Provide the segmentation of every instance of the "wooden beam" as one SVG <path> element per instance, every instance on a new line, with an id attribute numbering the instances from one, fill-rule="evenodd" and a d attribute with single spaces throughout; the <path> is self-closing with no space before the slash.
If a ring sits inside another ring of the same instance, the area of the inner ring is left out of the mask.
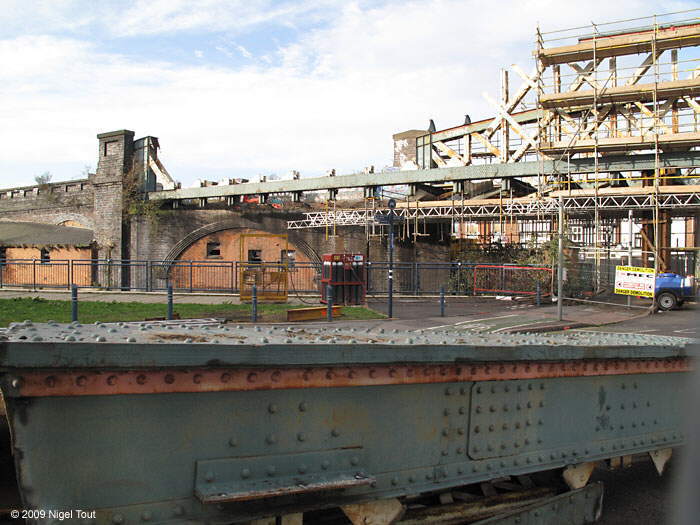
<path id="1" fill-rule="evenodd" d="M 695 101 L 693 97 L 688 96 L 684 96 L 683 99 L 693 110 L 696 113 L 700 113 L 700 104 L 696 101 Z"/>
<path id="2" fill-rule="evenodd" d="M 500 128 L 501 134 L 501 162 L 507 162 L 510 151 L 510 128 L 508 125 L 511 120 L 515 122 L 510 116 L 507 111 L 500 112 L 501 117 L 505 120 L 501 122 Z M 501 102 L 500 106 L 504 107 L 508 105 L 509 86 L 508 70 L 504 69 L 501 72 Z"/>
<path id="3" fill-rule="evenodd" d="M 431 149 L 431 153 L 432 159 L 438 166 L 439 167 L 446 167 L 447 163 L 442 158 L 439 154 L 439 153 Z"/>
<path id="4" fill-rule="evenodd" d="M 500 150 L 496 147 L 486 138 L 482 134 L 476 133 L 472 133 L 471 136 L 475 138 L 485 146 L 487 150 L 495 156 L 500 158 Z"/>
<path id="5" fill-rule="evenodd" d="M 506 106 L 507 110 L 509 113 L 514 110 L 527 94 L 531 88 L 530 82 L 525 82 L 516 93 Z M 499 117 L 495 117 L 490 123 L 486 130 L 483 133 L 486 139 L 490 139 L 498 128 L 502 121 Z M 529 77 L 532 84 L 534 84 L 536 90 L 536 83 L 539 79 L 536 68 Z"/>
<path id="6" fill-rule="evenodd" d="M 533 146 L 533 142 L 524 141 L 520 146 L 511 156 L 509 160 L 510 163 L 516 162 L 520 160 L 530 149 L 532 147 L 537 148 L 536 144 Z M 539 135 L 541 130 L 544 130 L 554 117 L 555 113 L 551 112 L 547 112 L 547 114 L 541 121 L 540 125 L 537 130 L 534 137 L 532 137 L 533 141 L 537 139 Z"/>
<path id="7" fill-rule="evenodd" d="M 654 120 L 653 126 L 657 124 L 656 119 L 654 113 L 641 103 L 639 102 L 634 102 L 633 105 L 640 109 L 641 113 L 645 114 L 648 117 Z M 661 122 L 658 122 L 658 127 L 664 130 L 668 133 L 672 133 L 671 132 L 670 128 Z M 638 126 L 639 129 L 642 130 L 646 129 L 646 126 Z"/>
<path id="8" fill-rule="evenodd" d="M 568 64 L 574 71 L 578 73 L 577 77 L 572 83 L 569 87 L 569 91 L 576 91 L 583 85 L 586 80 L 586 76 L 591 73 L 594 69 L 598 67 L 602 61 L 602 59 L 596 59 L 595 64 L 592 60 L 582 67 L 574 63 Z"/>
<path id="9" fill-rule="evenodd" d="M 654 54 L 650 53 L 635 71 L 625 84 L 628 86 L 635 85 L 654 63 Z M 663 51 L 656 52 L 656 60 L 660 57 Z"/>
<path id="10" fill-rule="evenodd" d="M 505 109 L 504 107 L 488 95 L 485 91 L 482 95 L 495 109 L 498 114 L 504 119 L 522 139 L 530 142 L 533 147 L 537 147 L 533 139 L 512 117 Z"/>
<path id="11" fill-rule="evenodd" d="M 341 506 L 342 510 L 353 525 L 389 525 L 394 523 L 402 517 L 405 511 L 405 507 L 396 499 L 392 499 L 378 500 L 362 503 Z"/>
<path id="12" fill-rule="evenodd" d="M 465 158 L 461 155 L 445 144 L 441 141 L 437 141 L 432 143 L 440 152 L 448 156 L 453 159 L 458 160 L 461 164 L 461 165 L 465 166 L 469 164 Z"/>

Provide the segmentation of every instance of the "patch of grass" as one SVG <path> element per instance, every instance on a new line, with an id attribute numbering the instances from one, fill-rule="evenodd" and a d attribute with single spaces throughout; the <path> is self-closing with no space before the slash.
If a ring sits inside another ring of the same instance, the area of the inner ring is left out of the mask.
<path id="1" fill-rule="evenodd" d="M 0 299 L 0 326 L 6 326 L 10 323 L 28 320 L 35 322 L 45 322 L 51 320 L 63 323 L 71 322 L 71 301 L 51 300 L 36 297 L 26 298 Z M 79 319 L 81 323 L 104 322 L 135 321 L 165 317 L 167 306 L 163 303 L 80 301 L 79 306 Z M 250 320 L 251 305 L 245 304 L 179 304 L 175 302 L 174 312 L 182 318 L 223 318 L 227 320 L 245 322 Z M 286 321 L 286 311 L 290 309 L 308 307 L 308 305 L 268 304 L 258 304 L 258 320 L 262 322 L 275 322 Z M 342 307 L 343 320 L 379 319 L 386 316 L 365 307 Z"/>

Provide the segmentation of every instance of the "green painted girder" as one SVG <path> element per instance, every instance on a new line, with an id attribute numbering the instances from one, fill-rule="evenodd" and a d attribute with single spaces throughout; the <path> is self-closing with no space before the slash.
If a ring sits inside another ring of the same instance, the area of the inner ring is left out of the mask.
<path id="1" fill-rule="evenodd" d="M 480 133 L 485 131 L 493 124 L 493 119 L 486 119 L 468 124 L 437 131 L 432 134 L 428 134 L 418 137 L 418 140 L 422 140 L 425 144 L 429 143 L 431 137 L 433 142 L 440 141 L 448 141 L 461 138 L 472 133 Z M 540 109 L 532 109 L 523 111 L 512 113 L 511 118 L 520 124 L 531 123 L 537 123 L 538 119 L 545 116 L 546 112 Z"/>
<path id="2" fill-rule="evenodd" d="M 664 366 L 696 352 L 687 339 L 613 334 L 519 335 L 402 332 L 242 327 L 135 326 L 24 323 L 10 327 L 0 345 L 0 383 L 7 411 L 23 508 L 97 510 L 97 523 L 241 522 L 254 518 L 444 489 L 497 478 L 682 445 L 688 372 Z M 612 361 L 606 375 L 492 380 L 441 380 L 439 370 L 427 383 L 396 382 L 370 386 L 324 385 L 308 389 L 301 380 L 295 387 L 228 390 L 220 383 L 210 383 L 211 391 L 167 390 L 184 374 L 192 384 L 220 369 L 250 380 L 250 366 L 266 371 L 292 369 L 317 370 L 325 377 L 330 364 L 349 368 L 378 364 L 418 365 L 421 374 L 433 364 L 462 362 L 505 370 L 518 363 L 530 370 L 573 369 L 562 361 L 590 363 L 589 371 L 605 358 Z M 101 378 L 102 386 L 121 373 L 127 388 L 121 396 L 104 389 L 82 394 L 88 376 Z M 153 372 L 145 394 L 126 385 L 140 377 L 127 372 L 143 369 Z M 68 380 L 64 374 L 77 374 L 69 392 L 52 396 L 50 389 Z M 348 343 L 309 343 L 328 333 Z M 158 339 L 196 338 L 200 343 L 153 343 Z M 361 339 L 391 339 L 395 344 L 356 342 Z M 225 337 L 244 340 L 246 344 L 217 344 Z M 636 365 L 646 361 L 648 373 L 632 373 Z"/>
<path id="3" fill-rule="evenodd" d="M 243 521 L 254 517 L 431 491 L 498 478 L 675 446 L 682 444 L 684 374 L 642 374 L 638 375 L 363 387 L 210 393 L 36 398 L 7 398 L 24 508 L 97 509 L 99 523 L 167 522 L 174 519 Z M 349 480 L 358 480 L 342 489 L 334 489 Z M 263 497 L 266 491 L 279 497 Z"/>
<path id="4" fill-rule="evenodd" d="M 587 158 L 535 161 L 511 163 L 498 163 L 423 170 L 402 171 L 368 174 L 360 173 L 330 177 L 320 177 L 228 185 L 222 185 L 151 192 L 147 194 L 149 200 L 164 201 L 220 197 L 301 192 L 381 186 L 491 179 L 498 178 L 527 177 L 551 174 L 577 174 L 598 172 L 651 170 L 655 169 L 655 157 L 652 153 L 640 155 L 610 156 L 599 157 L 597 165 L 594 158 Z M 659 168 L 683 168 L 700 167 L 700 152 L 688 151 L 663 153 L 659 155 Z"/>
<path id="5" fill-rule="evenodd" d="M 589 345 L 578 345 L 572 340 L 559 341 L 556 337 L 540 338 L 541 344 L 528 342 L 535 337 L 523 335 L 500 335 L 484 345 L 456 344 L 447 340 L 443 343 L 439 333 L 429 342 L 420 341 L 415 335 L 410 341 L 398 339 L 397 344 L 367 343 L 316 343 L 277 344 L 267 340 L 264 333 L 257 339 L 245 344 L 185 344 L 181 343 L 155 344 L 77 342 L 73 343 L 53 342 L 0 343 L 0 365 L 3 369 L 42 368 L 160 368 L 165 367 L 246 366 L 270 367 L 413 363 L 478 363 L 488 361 L 563 361 L 583 359 L 659 359 L 683 357 L 697 353 L 684 338 L 661 338 L 655 339 L 639 337 L 627 343 L 621 338 L 607 345 L 596 345 L 592 337 Z"/>

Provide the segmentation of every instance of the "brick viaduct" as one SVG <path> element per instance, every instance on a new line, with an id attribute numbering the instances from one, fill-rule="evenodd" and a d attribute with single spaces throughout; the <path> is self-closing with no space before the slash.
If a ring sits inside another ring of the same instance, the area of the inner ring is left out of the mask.
<path id="1" fill-rule="evenodd" d="M 27 187 L 0 190 L 0 219 L 80 226 L 93 230 L 99 258 L 131 260 L 172 260 L 187 254 L 187 248 L 206 236 L 220 232 L 249 231 L 275 233 L 288 233 L 290 246 L 307 260 L 318 260 L 322 253 L 347 252 L 367 253 L 372 260 L 386 260 L 386 238 L 367 239 L 363 228 L 344 228 L 334 237 L 327 238 L 324 230 L 286 230 L 286 221 L 300 217 L 304 207 L 290 203 L 280 210 L 266 205 L 244 204 L 225 206 L 223 202 L 211 204 L 204 208 L 183 206 L 176 209 L 148 209 L 147 205 L 132 211 L 131 205 L 143 198 L 148 170 L 143 170 L 142 151 L 145 139 L 134 140 L 134 131 L 122 130 L 98 135 L 98 162 L 96 172 L 85 179 Z M 422 238 L 417 244 L 397 245 L 397 261 L 445 260 L 449 248 L 434 236 Z"/>

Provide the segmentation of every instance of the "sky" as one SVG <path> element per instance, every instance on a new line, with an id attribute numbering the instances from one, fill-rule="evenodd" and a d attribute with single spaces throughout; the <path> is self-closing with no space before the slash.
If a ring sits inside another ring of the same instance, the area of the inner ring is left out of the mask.
<path id="1" fill-rule="evenodd" d="M 515 63 L 530 72 L 537 25 L 544 31 L 700 7 L 700 1 L 594 0 L 377 0 L 359 1 L 337 0 L 280 1 L 262 0 L 0 0 L 0 188 L 33 184 L 35 177 L 49 171 L 54 181 L 80 178 L 97 167 L 97 133 L 128 128 L 139 137 L 150 135 L 160 138 L 160 158 L 173 177 L 189 187 L 198 179 L 218 180 L 229 177 L 287 176 L 294 169 L 306 176 L 320 176 L 333 167 L 339 174 L 354 172 L 372 164 L 379 169 L 392 163 L 392 134 L 409 129 L 426 129 L 431 117 L 439 130 L 463 123 L 465 112 L 474 120 L 494 115 L 481 93 L 499 93 L 499 69 Z"/>

